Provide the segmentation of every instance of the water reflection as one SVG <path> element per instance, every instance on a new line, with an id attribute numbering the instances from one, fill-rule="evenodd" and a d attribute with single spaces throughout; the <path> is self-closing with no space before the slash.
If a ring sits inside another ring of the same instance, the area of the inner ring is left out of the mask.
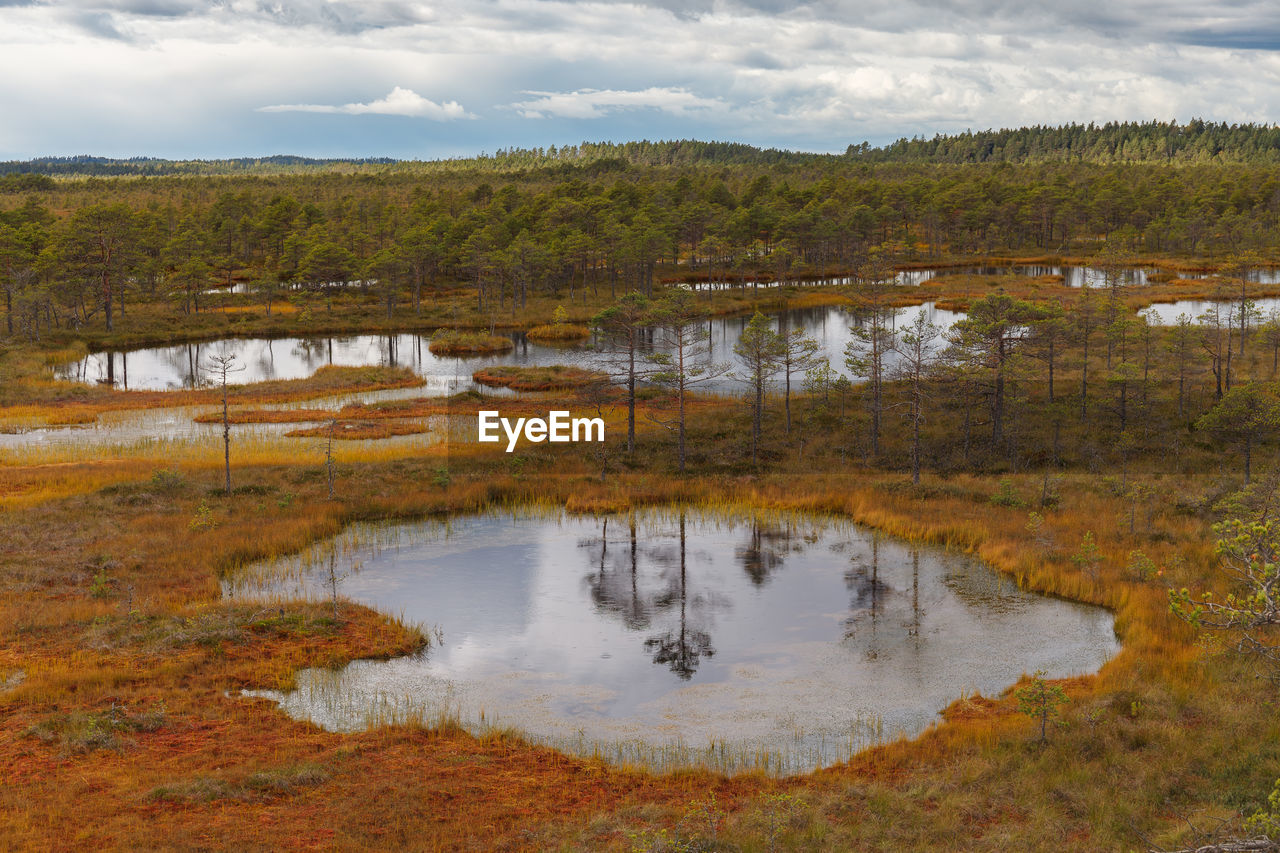
<path id="1" fill-rule="evenodd" d="M 724 738 L 766 745 L 804 742 L 810 767 L 835 759 L 851 728 L 876 719 L 886 735 L 918 732 L 963 691 L 998 692 L 1024 672 L 1042 668 L 1057 676 L 1094 670 L 1116 649 L 1111 616 L 1103 610 L 1035 596 L 991 581 L 996 576 L 972 559 L 879 536 L 842 522 L 793 516 L 720 518 L 687 510 L 594 518 L 509 515 L 471 517 L 441 524 L 359 526 L 299 557 L 259 566 L 226 587 L 231 596 L 307 595 L 328 598 L 329 561 L 336 554 L 339 593 L 406 618 L 440 626 L 446 641 L 419 658 L 353 664 L 337 676 L 304 673 L 294 694 L 272 694 L 292 713 L 332 728 L 360 728 L 385 704 L 449 710 L 471 723 L 495 718 L 564 747 L 564 739 L 697 745 Z"/>
<path id="2" fill-rule="evenodd" d="M 664 630 L 646 637 L 643 642 L 656 664 L 665 665 L 681 679 L 689 680 L 696 671 L 702 658 L 715 655 L 710 633 L 714 610 L 730 607 L 726 599 L 709 590 L 692 589 L 690 584 L 686 516 L 680 513 L 676 543 L 661 541 L 646 544 L 643 550 L 644 559 L 656 569 L 656 585 L 641 588 L 640 574 L 641 550 L 638 542 L 637 519 L 631 514 L 626 525 L 628 534 L 610 567 L 608 530 L 610 518 L 601 519 L 601 536 L 579 542 L 581 549 L 599 549 L 598 569 L 585 577 L 597 612 L 620 618 L 627 627 L 634 630 L 648 629 L 656 620 Z"/>
<path id="3" fill-rule="evenodd" d="M 1223 321 L 1227 318 L 1227 311 L 1239 311 L 1239 301 L 1227 299 L 1222 301 L 1188 299 L 1165 303 L 1155 303 L 1139 312 L 1150 321 L 1166 325 L 1176 325 L 1179 316 L 1185 315 L 1194 321 L 1203 314 L 1219 307 L 1224 308 Z M 1254 322 L 1266 317 L 1273 311 L 1280 309 L 1280 297 L 1262 297 L 1248 300 Z M 1235 321 L 1239 322 L 1237 313 Z"/>
<path id="4" fill-rule="evenodd" d="M 322 366 L 405 366 L 440 379 L 459 378 L 462 374 L 444 369 L 445 363 L 457 363 L 456 359 L 421 361 L 428 342 L 418 335 L 361 335 L 345 337 L 254 339 L 236 338 L 123 351 L 103 351 L 58 369 L 59 378 L 77 381 L 112 384 L 127 390 L 177 390 L 210 384 L 209 356 L 231 353 L 237 355 L 237 362 L 247 368 L 237 381 L 248 382 L 308 377 Z"/>
<path id="5" fill-rule="evenodd" d="M 667 586 L 655 600 L 655 608 L 661 611 L 669 609 L 678 601 L 678 623 L 676 627 L 645 639 L 644 645 L 652 654 L 654 664 L 664 664 L 681 679 L 689 680 L 696 671 L 701 658 L 714 655 L 710 634 L 690 622 L 691 608 L 703 620 L 708 619 L 714 596 L 706 595 L 695 596 L 691 602 L 688 581 L 686 516 L 682 511 L 679 517 L 679 543 L 677 568 L 663 555 L 658 556 L 658 564 L 664 564 L 661 575 Z"/>
<path id="6" fill-rule="evenodd" d="M 473 388 L 472 373 L 480 368 L 498 365 L 545 366 L 555 364 L 577 364 L 590 368 L 605 368 L 606 357 L 597 338 L 577 347 L 546 346 L 529 341 L 523 333 L 509 333 L 514 347 L 502 353 L 472 357 L 437 356 L 429 352 L 429 336 L 412 334 L 270 339 L 226 339 L 212 342 L 95 353 L 57 370 L 59 378 L 88 382 L 105 382 L 136 390 L 169 390 L 196 387 L 210 378 L 204 372 L 211 354 L 234 353 L 247 370 L 236 378 L 239 382 L 304 378 L 326 365 L 407 367 L 425 378 L 427 394 L 448 394 Z M 850 327 L 866 323 L 866 314 L 839 307 L 822 307 L 792 310 L 772 315 L 776 329 L 799 330 L 820 342 L 820 354 L 827 357 L 835 370 L 844 372 L 844 349 L 853 336 Z M 733 361 L 733 348 L 752 318 L 745 316 L 714 317 L 707 321 L 712 361 Z M 892 310 L 889 324 L 900 328 L 909 325 L 920 312 L 944 330 L 964 315 L 926 304 Z M 741 383 L 726 375 L 701 385 L 701 389 L 717 393 L 738 392 Z M 642 351 L 661 352 L 665 342 L 652 328 L 643 335 Z"/>
<path id="7" fill-rule="evenodd" d="M 890 280 L 896 286 L 917 286 L 936 279 L 962 275 L 1035 277 L 1058 276 L 1066 287 L 1107 287 L 1114 282 L 1123 286 L 1144 286 L 1152 282 L 1154 276 L 1188 279 L 1208 278 L 1219 273 L 1200 271 L 1185 271 L 1171 272 L 1152 267 L 1120 267 L 1106 268 L 1088 265 L 1044 264 L 993 264 L 932 267 L 894 271 Z M 740 282 L 717 281 L 692 285 L 695 289 L 725 290 L 779 287 L 779 280 Z M 857 279 L 846 275 L 816 278 L 783 280 L 781 284 L 791 286 L 850 286 L 858 283 Z M 1252 282 L 1263 284 L 1280 284 L 1280 267 L 1253 267 L 1248 270 L 1247 279 Z"/>
<path id="8" fill-rule="evenodd" d="M 779 525 L 763 523 L 757 519 L 752 519 L 749 525 L 750 533 L 747 543 L 735 548 L 735 559 L 739 562 L 747 576 L 756 587 L 761 586 L 768 581 L 770 575 L 782 567 L 785 555 L 792 548 L 793 525 Z"/>

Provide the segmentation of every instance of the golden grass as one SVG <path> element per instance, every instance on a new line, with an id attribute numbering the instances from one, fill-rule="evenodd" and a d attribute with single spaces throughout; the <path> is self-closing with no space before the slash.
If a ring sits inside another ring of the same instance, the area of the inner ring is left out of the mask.
<path id="1" fill-rule="evenodd" d="M 480 384 L 493 387 L 506 387 L 514 390 L 535 392 L 572 389 L 608 381 L 608 374 L 570 366 L 553 365 L 545 367 L 499 366 L 483 368 L 473 373 L 473 380 Z"/>
<path id="2" fill-rule="evenodd" d="M 217 603 L 217 574 L 265 557 L 290 553 L 356 519 L 405 518 L 520 503 L 599 513 L 674 502 L 718 512 L 805 511 L 836 513 L 893 534 L 974 552 L 1029 588 L 1114 607 L 1124 649 L 1097 677 L 1069 680 L 1069 726 L 1045 755 L 1085 749 L 1071 759 L 1087 770 L 1100 760 L 1123 763 L 1132 797 L 1139 798 L 1190 750 L 1212 750 L 1189 741 L 1153 757 L 1122 752 L 1125 737 L 1165 742 L 1183 730 L 1178 709 L 1219 695 L 1188 629 L 1170 617 L 1162 587 L 1126 576 L 1124 555 L 1134 544 L 1123 523 L 1123 503 L 1084 474 L 1059 482 L 1060 506 L 1045 513 L 1054 544 L 1035 546 L 1025 528 L 1026 511 L 990 503 L 996 484 L 982 476 L 927 477 L 920 488 L 895 475 L 808 470 L 804 475 L 667 477 L 641 470 L 599 482 L 581 456 L 537 450 L 520 473 L 493 467 L 504 455 L 458 446 L 435 456 L 421 453 L 369 463 L 344 462 L 336 502 L 326 501 L 322 477 L 299 479 L 300 465 L 237 466 L 236 481 L 258 489 L 229 498 L 208 498 L 197 484 L 217 482 L 217 466 L 179 466 L 179 476 L 148 477 L 142 462 L 110 488 L 0 514 L 0 530 L 14 545 L 0 564 L 8 588 L 24 590 L 0 607 L 4 636 L 23 640 L 0 645 L 0 669 L 27 673 L 19 689 L 1 697 L 0 731 L 12 747 L 11 787 L 0 795 L 0 835 L 17 847 L 76 840 L 101 846 L 126 845 L 143 831 L 194 842 L 202 831 L 233 831 L 238 844 L 291 845 L 342 814 L 344 844 L 367 848 L 416 837 L 447 848 L 484 838 L 486 846 L 627 848 L 627 835 L 678 825 L 689 803 L 716 794 L 724 837 L 738 844 L 760 843 L 761 817 L 780 794 L 804 800 L 786 834 L 789 846 L 841 848 L 926 844 L 946 827 L 962 826 L 971 849 L 1008 849 L 1002 830 L 1018 825 L 1023 850 L 1060 844 L 1059 830 L 1107 849 L 1121 836 L 1089 813 L 1050 808 L 1051 821 L 1026 823 L 1038 777 L 1066 785 L 1067 763 L 1047 772 L 1029 748 L 1029 728 L 1007 699 L 969 696 L 949 708 L 946 722 L 917 739 L 860 753 L 849 765 L 793 781 L 683 773 L 660 776 L 557 755 L 501 734 L 478 740 L 455 729 L 395 728 L 344 737 L 289 721 L 267 704 L 223 699 L 221 691 L 242 686 L 286 688 L 299 667 L 397 653 L 410 636 L 377 614 L 343 604 L 343 621 L 326 626 L 322 604 L 256 613 Z M 121 749 L 94 749 L 69 759 L 58 744 L 20 734 L 70 713 L 103 714 L 117 701 L 132 714 L 151 713 L 163 699 L 166 724 L 154 731 L 121 731 Z M 1176 582 L 1201 583 L 1211 553 L 1202 520 L 1163 512 L 1141 544 Z M 325 781 L 250 796 L 254 773 L 283 774 L 310 762 L 323 766 Z M 1068 557 L 1085 529 L 1095 532 L 1106 556 L 1097 579 L 1084 577 Z M 870 794 L 900 813 L 896 822 L 849 821 L 839 802 L 861 810 Z M 209 505 L 208 525 L 185 530 L 180 551 L 167 546 L 175 527 L 186 528 L 201 500 Z M 87 593 L 98 565 L 106 565 L 108 594 L 100 599 Z M 1037 478 L 1012 475 L 1011 489 L 1023 497 L 1037 493 Z M 1100 736 L 1084 718 L 1094 706 L 1105 709 Z M 447 464 L 452 482 L 442 488 L 427 473 Z M 1086 743 L 1102 736 L 1109 752 L 1091 758 Z M 922 792 L 939 807 L 933 814 L 910 804 Z M 57 553 L 41 550 L 47 535 L 64 543 Z M 947 814 L 972 814 L 977 822 L 947 823 Z M 122 612 L 128 595 L 141 611 L 135 618 Z M 717 406 L 704 414 L 708 425 L 724 418 Z M 53 473 L 28 470 L 22 483 Z M 1141 813 L 1144 827 L 1162 819 Z"/>
<path id="3" fill-rule="evenodd" d="M 227 419 L 230 424 L 276 423 L 311 422 L 326 421 L 334 417 L 334 411 L 318 409 L 238 409 L 228 412 Z M 221 410 L 198 415 L 192 419 L 198 423 L 221 423 L 223 419 Z"/>
<path id="4" fill-rule="evenodd" d="M 527 337 L 531 340 L 552 343 L 570 343 L 584 340 L 591 336 L 591 330 L 586 326 L 567 323 L 532 326 L 527 332 Z"/>
<path id="5" fill-rule="evenodd" d="M 420 423 L 378 421 L 370 422 L 344 421 L 336 421 L 332 429 L 332 438 L 336 440 L 366 440 L 427 433 L 430 429 L 427 425 Z M 319 425 L 311 428 L 294 430 L 286 433 L 286 437 L 296 438 L 301 437 L 313 437 L 326 438 L 330 436 L 331 430 L 328 425 Z"/>
<path id="6" fill-rule="evenodd" d="M 433 336 L 428 348 L 435 355 L 457 355 L 480 354 L 502 352 L 513 348 L 514 344 L 511 339 L 504 336 L 488 334 L 481 332 L 472 332 L 449 329 L 438 332 Z"/>
<path id="7" fill-rule="evenodd" d="M 174 391 L 125 391 L 42 378 L 31 379 L 6 391 L 23 389 L 29 400 L 0 406 L 0 417 L 9 420 L 35 420 L 52 424 L 75 424 L 92 422 L 102 412 L 200 405 L 221 405 L 221 390 L 212 388 Z M 244 405 L 306 401 L 344 393 L 413 387 L 424 384 L 421 377 L 409 369 L 374 366 L 354 367 L 328 365 L 320 368 L 310 377 L 294 380 L 273 380 L 229 387 L 229 401 L 235 405 Z"/>
<path id="8" fill-rule="evenodd" d="M 1057 504 L 1037 507 L 1044 472 L 930 475 L 920 484 L 845 456 L 857 420 L 830 431 L 808 426 L 804 445 L 775 432 L 765 437 L 771 468 L 756 471 L 742 463 L 744 415 L 734 401 L 706 398 L 691 406 L 692 475 L 674 475 L 669 434 L 645 418 L 665 401 L 643 402 L 636 457 L 623 458 L 619 412 L 608 418 L 612 465 L 601 483 L 597 461 L 576 450 L 524 446 L 513 456 L 476 444 L 343 447 L 334 502 L 325 493 L 322 436 L 309 447 L 293 438 L 232 436 L 235 495 L 220 497 L 221 446 L 153 442 L 89 452 L 53 448 L 3 456 L 0 480 L 0 685 L 21 673 L 17 686 L 0 690 L 0 744 L 7 754 L 0 793 L 0 846 L 15 849 L 138 847 L 160 838 L 176 848 L 656 849 L 674 833 L 707 849 L 1126 849 L 1144 846 L 1138 830 L 1163 847 L 1185 845 L 1186 820 L 1259 806 L 1280 761 L 1280 730 L 1251 673 L 1169 614 L 1165 586 L 1218 589 L 1206 505 L 1223 487 L 1222 455 L 1193 444 L 1148 452 L 1129 473 L 1161 495 L 1146 522 L 1129 531 L 1127 501 L 1101 471 L 1055 469 Z M 838 514 L 888 533 L 975 553 L 1027 589 L 1112 607 L 1124 648 L 1098 675 L 1067 680 L 1066 726 L 1041 748 L 1010 697 L 962 696 L 924 736 L 862 752 L 846 765 L 788 781 L 690 772 L 666 774 L 572 759 L 501 733 L 475 739 L 445 721 L 338 736 L 286 719 L 270 704 L 233 698 L 239 687 L 288 688 L 298 668 L 403 654 L 421 646 L 421 632 L 347 602 L 334 621 L 324 606 L 289 604 L 259 613 L 220 602 L 219 575 L 252 561 L 298 551 L 354 521 L 458 513 L 528 503 L 593 514 L 674 503 L 720 512 L 812 511 Z M 369 420 L 471 414 L 492 402 L 465 396 L 346 407 L 343 418 Z M 1103 557 L 1093 577 L 1070 559 L 1086 531 L 1095 535 Z M 1154 581 L 1130 576 L 1127 554 L 1141 548 L 1164 573 Z M 117 714 L 125 721 L 105 747 L 85 735 Z M 975 278 L 955 284 L 959 303 L 986 293 L 992 284 Z M 1028 294 L 1068 293 L 1052 280 L 1020 284 Z M 1260 376 L 1270 365 L 1254 346 L 1243 369 Z M 549 401 L 514 400 L 511 413 L 545 411 Z M 886 438 L 885 467 L 901 457 L 901 435 Z M 1031 506 L 1046 518 L 1039 540 L 1026 527 Z M 1002 478 L 1020 506 L 992 503 Z M 940 442 L 954 427 L 941 412 L 931 428 Z M 127 722 L 159 715 L 164 723 L 151 731 Z M 61 407 L 40 402 L 26 413 L 42 415 Z M 1020 391 L 1038 399 L 1044 389 L 1026 382 Z M 1068 442 L 1090 427 L 1070 423 Z M 804 418 L 811 400 L 792 403 Z"/>

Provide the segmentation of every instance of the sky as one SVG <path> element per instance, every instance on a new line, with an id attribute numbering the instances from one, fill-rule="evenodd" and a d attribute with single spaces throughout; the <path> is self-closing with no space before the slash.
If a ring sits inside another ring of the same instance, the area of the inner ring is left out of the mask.
<path id="1" fill-rule="evenodd" d="M 1271 0 L 891 0 L 629 0 L 372 0 L 0 0 L 0 159 L 82 154 L 190 158 L 272 155 L 429 159 L 585 141 L 692 138 L 834 153 L 865 140 L 876 146 L 900 137 L 1038 124 L 1118 120 L 1191 119 L 1270 123 L 1280 118 L 1280 5 Z"/>

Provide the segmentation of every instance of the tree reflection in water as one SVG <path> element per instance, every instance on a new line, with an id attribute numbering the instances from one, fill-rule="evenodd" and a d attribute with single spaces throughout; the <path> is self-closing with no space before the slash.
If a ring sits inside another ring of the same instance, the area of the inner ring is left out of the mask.
<path id="1" fill-rule="evenodd" d="M 704 659 L 716 655 L 712 634 L 712 615 L 733 606 L 727 597 L 708 586 L 715 572 L 691 578 L 685 513 L 678 515 L 678 535 L 668 538 L 652 528 L 640 532 L 634 512 L 626 521 L 626 538 L 609 542 L 610 518 L 601 519 L 600 536 L 580 541 L 579 546 L 590 551 L 591 572 L 584 578 L 595 610 L 618 618 L 629 630 L 643 631 L 669 618 L 667 630 L 649 635 L 643 642 L 656 664 L 665 665 L 682 680 L 690 680 Z M 882 543 L 878 534 L 872 534 L 866 548 L 859 547 L 843 577 L 850 596 L 849 611 L 843 622 L 845 639 L 862 639 L 868 660 L 879 656 L 882 643 L 895 643 L 906 637 L 919 651 L 925 610 L 920 600 L 920 551 L 911 549 L 911 590 L 899 590 L 881 576 Z M 822 538 L 818 530 L 751 518 L 744 532 L 747 541 L 734 547 L 734 559 L 754 587 L 761 588 L 785 565 L 788 554 L 801 552 Z M 653 568 L 659 569 L 655 588 Z"/>
<path id="2" fill-rule="evenodd" d="M 885 600 L 892 593 L 892 588 L 879 578 L 879 534 L 872 533 L 869 562 L 860 553 L 851 558 L 851 567 L 844 572 L 845 584 L 850 593 L 849 615 L 845 619 L 845 638 L 850 639 L 856 636 L 862 628 L 867 628 L 870 635 L 867 639 L 867 657 L 872 660 L 878 656 L 877 631 Z"/>
<path id="3" fill-rule="evenodd" d="M 688 618 L 688 592 L 686 538 L 686 517 L 682 511 L 679 518 L 679 557 L 678 583 L 656 599 L 659 607 L 664 609 L 670 606 L 673 600 L 679 600 L 679 616 L 678 629 L 646 639 L 645 646 L 653 652 L 654 663 L 668 665 L 672 671 L 683 680 L 689 680 L 696 671 L 701 658 L 714 656 L 714 650 L 709 632 L 690 626 Z"/>
<path id="4" fill-rule="evenodd" d="M 900 627 L 916 651 L 920 651 L 923 635 L 922 627 L 925 610 L 920 599 L 920 551 L 914 547 L 910 549 L 912 571 L 910 601 L 906 602 L 896 589 L 880 578 L 880 535 L 872 532 L 869 559 L 857 554 L 851 560 L 851 567 L 845 571 L 844 580 L 850 595 L 850 611 L 844 622 L 844 638 L 848 640 L 860 636 L 865 642 L 867 659 L 876 659 L 879 655 L 888 623 L 888 633 L 897 634 L 895 629 Z M 904 605 L 907 609 L 898 620 L 886 623 L 888 610 L 892 608 L 898 613 Z M 887 639 L 896 644 L 898 637 L 892 636 Z"/>
<path id="5" fill-rule="evenodd" d="M 629 548 L 621 555 L 613 558 L 611 571 L 607 567 L 609 562 L 608 539 L 609 517 L 604 518 L 600 539 L 581 542 L 580 546 L 588 547 L 598 544 L 600 549 L 597 571 L 587 577 L 592 602 L 598 611 L 617 615 L 628 628 L 635 630 L 646 628 L 650 624 L 653 605 L 641 594 L 638 582 L 637 527 L 634 512 L 629 518 Z"/>
<path id="6" fill-rule="evenodd" d="M 332 364 L 332 340 L 319 338 L 303 338 L 296 341 L 292 354 L 304 362 L 309 369 L 314 369 L 327 358 Z"/>
<path id="7" fill-rule="evenodd" d="M 596 611 L 615 615 L 630 629 L 638 631 L 649 628 L 660 614 L 672 613 L 676 618 L 670 629 L 644 639 L 645 648 L 651 652 L 654 663 L 668 666 L 681 680 L 690 680 L 703 658 L 715 655 L 709 627 L 711 610 L 728 608 L 728 599 L 711 593 L 692 594 L 689 574 L 686 517 L 682 512 L 678 520 L 678 549 L 657 541 L 640 551 L 635 513 L 628 518 L 628 537 L 621 553 L 609 551 L 609 518 L 603 519 L 600 538 L 581 541 L 579 546 L 599 550 L 592 556 L 593 570 L 585 579 Z M 660 568 L 661 586 L 655 589 L 641 581 L 641 556 L 645 563 Z M 650 530 L 646 536 L 653 540 L 657 535 Z"/>
<path id="8" fill-rule="evenodd" d="M 782 567 L 786 553 L 794 547 L 798 550 L 803 546 L 793 545 L 794 529 L 791 524 L 781 525 L 770 525 L 761 523 L 758 519 L 752 519 L 748 544 L 735 548 L 735 556 L 753 584 L 761 587 L 774 572 Z"/>

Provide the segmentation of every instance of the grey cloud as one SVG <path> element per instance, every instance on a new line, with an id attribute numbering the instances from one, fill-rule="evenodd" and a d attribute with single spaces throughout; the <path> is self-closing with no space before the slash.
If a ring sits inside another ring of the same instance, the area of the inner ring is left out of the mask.
<path id="1" fill-rule="evenodd" d="M 85 29 L 119 39 L 120 25 L 132 17 L 156 19 L 208 17 L 222 21 L 258 22 L 288 28 L 312 28 L 340 35 L 420 25 L 459 16 L 483 20 L 493 29 L 534 33 L 555 31 L 569 25 L 577 10 L 608 8 L 650 9 L 691 24 L 715 15 L 716 21 L 747 17 L 819 22 L 885 34 L 944 32 L 962 35 L 997 35 L 1032 38 L 1069 38 L 1085 32 L 1104 39 L 1267 50 L 1280 46 L 1280 8 L 1262 0 L 1199 2 L 1195 0 L 1078 0 L 1049 4 L 996 0 L 801 0 L 547 0 L 510 4 L 489 0 L 445 0 L 440 13 L 431 5 L 413 0 L 336 0 L 259 0 L 254 4 L 225 0 L 69 0 L 49 7 L 76 11 L 89 23 Z M 0 0 L 0 7 L 31 5 L 30 0 Z"/>
<path id="2" fill-rule="evenodd" d="M 285 26 L 302 27 L 317 27 L 339 33 L 353 34 L 366 31 L 413 25 L 430 21 L 433 16 L 429 8 L 417 4 L 400 2 L 326 2 L 322 0 L 302 0 L 302 2 L 281 3 L 259 2 L 250 16 Z M 236 10 L 228 12 L 233 15 L 245 14 Z"/>
<path id="3" fill-rule="evenodd" d="M 1084 30 L 1103 38 L 1176 43 L 1217 47 L 1270 50 L 1280 48 L 1280 6 L 1255 0 L 1207 2 L 1192 0 L 1141 0 L 1122 4 L 1109 0 L 1083 0 L 1050 4 L 1025 3 L 1014 0 L 899 0 L 869 4 L 861 0 L 732 0 L 726 4 L 703 0 L 685 3 L 674 0 L 640 0 L 641 5 L 695 18 L 714 13 L 734 12 L 828 22 L 890 34 L 929 31 L 975 34 L 1054 37 Z"/>
<path id="4" fill-rule="evenodd" d="M 201 2 L 182 2 L 182 0 L 120 0 L 120 2 L 103 4 L 103 8 L 119 13 L 144 17 L 171 18 L 189 16 L 218 6 Z"/>
<path id="5" fill-rule="evenodd" d="M 68 16 L 70 21 L 78 28 L 91 35 L 106 39 L 125 41 L 131 40 L 117 28 L 113 16 L 107 12 L 86 11 L 73 13 Z"/>
<path id="6" fill-rule="evenodd" d="M 1273 26 L 1268 28 L 1243 30 L 1229 30 L 1195 29 L 1176 34 L 1179 40 L 1190 45 L 1209 47 L 1234 49 L 1274 51 L 1280 50 L 1280 26 Z"/>
<path id="7" fill-rule="evenodd" d="M 280 2 L 233 3 L 228 0 L 70 0 L 48 5 L 64 10 L 75 19 L 89 21 L 117 21 L 130 18 L 152 19 L 207 18 L 215 20 L 231 19 L 246 23 L 259 22 L 290 28 L 313 27 L 341 34 L 354 34 L 366 31 L 418 24 L 433 20 L 432 10 L 424 4 L 394 0 L 375 0 L 371 2 L 314 0 L 295 0 Z M 13 0 L 0 0 L 0 5 L 47 5 Z M 100 26 L 101 34 L 112 38 L 106 26 Z"/>
<path id="8" fill-rule="evenodd" d="M 358 3 L 354 0 L 63 0 L 42 5 L 0 0 L 0 74 L 34 76 L 42 84 L 0 92 L 0 113 L 19 117 L 1 128 L 0 144 L 14 149 L 95 149 L 106 139 L 131 140 L 138 153 L 154 152 L 155 139 L 188 140 L 186 151 L 198 151 L 215 123 L 224 145 L 364 154 L 430 144 L 429 154 L 578 140 L 587 121 L 595 138 L 667 135 L 740 139 L 764 144 L 841 150 L 848 141 L 993 126 L 1148 117 L 1265 120 L 1280 112 L 1280 10 L 1258 1 L 1194 3 L 1190 0 L 1065 0 L 1052 6 L 991 0 L 895 0 L 888 2 L 757 0 L 443 0 Z M 119 95 L 106 111 L 88 94 L 98 85 Z M 1243 63 L 1239 50 L 1256 51 Z"/>
<path id="9" fill-rule="evenodd" d="M 743 52 L 740 59 L 741 63 L 750 67 L 758 69 L 777 70 L 788 66 L 788 64 L 772 54 L 762 50 L 756 49 Z"/>

